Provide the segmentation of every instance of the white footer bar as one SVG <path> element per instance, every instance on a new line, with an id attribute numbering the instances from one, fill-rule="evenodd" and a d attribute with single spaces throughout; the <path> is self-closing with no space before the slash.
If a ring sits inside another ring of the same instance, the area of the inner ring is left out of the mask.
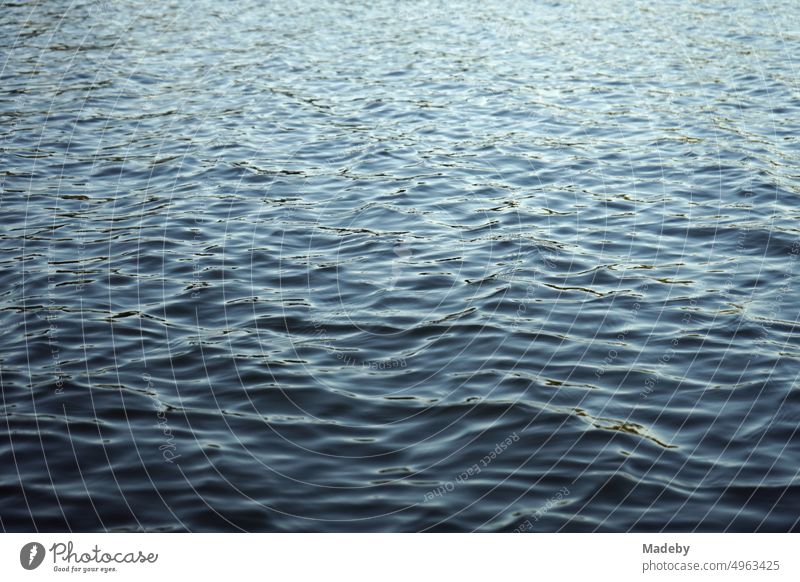
<path id="1" fill-rule="evenodd" d="M 589 575 L 593 581 L 659 580 L 760 581 L 800 580 L 798 537 L 793 534 L 1 534 L 0 539 L 0 580 L 140 580 L 152 577 L 156 580 L 188 575 L 204 580 L 223 576 L 230 580 L 313 580 L 357 582 L 428 580 L 442 578 L 461 581 L 556 579 L 576 580 Z"/>

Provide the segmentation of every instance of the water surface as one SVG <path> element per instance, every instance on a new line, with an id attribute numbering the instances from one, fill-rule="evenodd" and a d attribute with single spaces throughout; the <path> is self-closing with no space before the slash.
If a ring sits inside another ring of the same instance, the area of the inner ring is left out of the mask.
<path id="1" fill-rule="evenodd" d="M 796 55 L 800 54 L 798 2 L 368 2 L 69 2 L 5 3 L 0 14 L 2 173 L 0 252 L 1 412 L 0 528 L 9 531 L 784 531 L 797 530 L 800 495 L 800 342 L 796 296 L 800 271 L 800 101 Z"/>

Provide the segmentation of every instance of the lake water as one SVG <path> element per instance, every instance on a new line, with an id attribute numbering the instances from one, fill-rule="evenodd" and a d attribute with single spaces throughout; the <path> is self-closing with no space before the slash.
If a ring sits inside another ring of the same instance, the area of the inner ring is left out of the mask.
<path id="1" fill-rule="evenodd" d="M 6 3 L 0 14 L 2 173 L 0 248 L 1 411 L 0 528 L 10 531 L 797 531 L 800 499 L 800 310 L 800 88 L 800 12 L 797 1 L 657 2 L 236 2 L 70 2 Z"/>

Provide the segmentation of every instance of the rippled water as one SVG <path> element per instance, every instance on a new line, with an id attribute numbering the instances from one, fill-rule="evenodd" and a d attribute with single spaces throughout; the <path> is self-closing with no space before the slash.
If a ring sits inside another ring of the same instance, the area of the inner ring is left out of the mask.
<path id="1" fill-rule="evenodd" d="M 2 170 L 0 253 L 2 360 L 0 524 L 4 530 L 499 531 L 797 530 L 800 492 L 798 281 L 800 277 L 800 101 L 796 57 L 800 52 L 800 10 L 796 1 L 660 2 L 211 2 L 7 2 L 0 13 Z"/>

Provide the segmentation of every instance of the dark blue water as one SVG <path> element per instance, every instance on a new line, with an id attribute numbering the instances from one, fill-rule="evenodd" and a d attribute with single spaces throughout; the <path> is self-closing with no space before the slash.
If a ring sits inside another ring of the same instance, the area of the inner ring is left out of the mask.
<path id="1" fill-rule="evenodd" d="M 800 498 L 800 304 L 800 87 L 800 5 L 795 1 L 659 2 L 211 2 L 53 2 L 5 2 L 0 13 L 1 88 L 0 371 L 0 525 L 3 530 L 382 531 L 785 531 L 798 529 Z"/>

